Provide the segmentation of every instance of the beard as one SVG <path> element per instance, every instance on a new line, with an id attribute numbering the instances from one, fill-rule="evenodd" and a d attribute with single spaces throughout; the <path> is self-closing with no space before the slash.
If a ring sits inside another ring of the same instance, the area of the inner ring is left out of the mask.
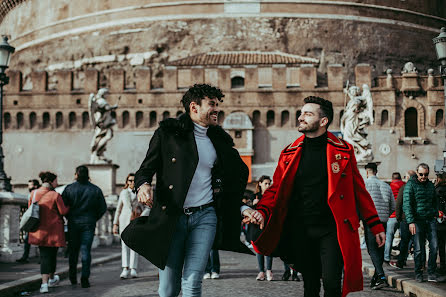
<path id="1" fill-rule="evenodd" d="M 319 121 L 312 123 L 300 123 L 299 128 L 298 126 L 298 131 L 303 133 L 308 132 L 314 132 L 318 130 L 319 128 Z"/>

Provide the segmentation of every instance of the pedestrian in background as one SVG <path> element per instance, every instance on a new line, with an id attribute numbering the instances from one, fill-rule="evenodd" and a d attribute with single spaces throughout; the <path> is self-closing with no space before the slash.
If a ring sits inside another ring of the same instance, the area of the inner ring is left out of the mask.
<path id="1" fill-rule="evenodd" d="M 440 262 L 440 267 L 438 273 L 442 275 L 446 275 L 446 224 L 445 220 L 446 208 L 446 173 L 442 173 L 437 175 L 436 184 L 436 191 L 439 207 L 439 213 L 437 227 L 438 247 Z"/>
<path id="2" fill-rule="evenodd" d="M 205 275 L 204 273 L 203 279 L 219 279 L 220 277 L 220 262 L 219 251 L 216 249 L 211 249 L 209 257 L 206 268 L 205 269 Z"/>
<path id="3" fill-rule="evenodd" d="M 70 207 L 70 211 L 67 216 L 68 220 L 68 224 L 69 240 L 68 244 L 69 250 L 69 278 L 72 285 L 77 284 L 77 266 L 80 251 L 82 255 L 82 261 L 81 284 L 82 288 L 87 288 L 91 286 L 89 281 L 91 261 L 91 248 L 95 233 L 96 223 L 106 211 L 107 207 L 103 194 L 100 188 L 89 182 L 89 175 L 88 168 L 82 165 L 77 167 L 75 173 L 75 182 L 67 186 L 63 192 L 62 196 L 65 203 Z"/>
<path id="4" fill-rule="evenodd" d="M 259 272 L 255 280 L 261 281 L 265 280 L 265 276 L 268 281 L 273 281 L 272 265 L 273 261 L 273 256 L 267 256 L 257 253 L 256 254 L 258 265 Z M 262 175 L 259 179 L 256 185 L 256 191 L 253 202 L 253 208 L 256 209 L 256 205 L 261 201 L 262 197 L 266 190 L 270 187 L 271 183 L 271 178 L 266 175 Z M 250 243 L 256 241 L 262 232 L 259 226 L 251 223 L 248 227 L 248 240 Z M 266 276 L 265 273 L 265 257 L 266 259 Z"/>
<path id="5" fill-rule="evenodd" d="M 38 230 L 29 233 L 29 243 L 35 245 L 39 246 L 40 258 L 40 270 L 42 277 L 42 283 L 40 289 L 40 293 L 48 293 L 49 287 L 53 287 L 58 284 L 60 279 L 58 275 L 55 275 L 57 260 L 57 249 L 66 245 L 65 241 L 63 216 L 67 214 L 69 209 L 64 203 L 61 196 L 53 190 L 57 185 L 57 176 L 50 172 L 41 172 L 39 176 L 42 182 L 42 186 L 38 189 L 32 191 L 29 199 L 28 206 L 35 202 L 39 204 L 39 212 L 40 220 Z"/>
<path id="6" fill-rule="evenodd" d="M 403 208 L 409 228 L 410 232 L 414 237 L 414 243 L 415 249 L 414 253 L 416 282 L 424 282 L 423 274 L 424 260 L 423 262 L 422 250 L 425 249 L 425 240 L 429 241 L 428 278 L 428 282 L 437 282 L 436 267 L 436 261 L 438 248 L 437 231 L 437 223 L 436 218 L 438 215 L 438 203 L 434 184 L 428 180 L 429 172 L 429 165 L 422 163 L 417 166 L 416 173 L 418 175 L 412 177 L 407 183 L 404 190 L 403 203 Z"/>
<path id="7" fill-rule="evenodd" d="M 29 235 L 27 232 L 24 236 L 23 241 L 24 239 L 24 251 L 22 257 L 16 260 L 16 262 L 21 263 L 28 263 L 29 254 L 30 250 L 30 245 L 28 241 Z M 28 188 L 30 194 L 33 190 L 40 188 L 40 184 L 38 180 L 36 179 L 32 179 L 28 181 Z M 29 200 L 30 195 L 29 193 L 28 198 Z"/>
<path id="8" fill-rule="evenodd" d="M 399 222 L 397 221 L 395 211 L 390 215 L 390 216 L 387 222 L 386 237 L 386 241 L 384 253 L 384 262 L 389 264 L 391 259 L 392 246 L 395 233 L 399 228 Z M 395 200 L 396 201 L 398 194 L 400 188 L 405 184 L 402 180 L 399 172 L 394 172 L 392 175 L 392 180 L 390 184 L 391 189 Z"/>
<path id="9" fill-rule="evenodd" d="M 133 211 L 139 212 L 138 207 L 139 207 L 142 213 L 142 206 L 140 206 L 135 193 L 135 173 L 131 173 L 127 176 L 124 188 L 120 193 L 113 223 L 113 234 L 121 234 L 123 230 L 127 227 L 131 220 Z M 131 250 L 121 239 L 122 255 L 122 272 L 120 276 L 121 279 L 125 279 L 129 277 L 135 278 L 137 277 L 138 255 L 135 251 Z"/>
<path id="10" fill-rule="evenodd" d="M 367 178 L 364 185 L 372 198 L 380 220 L 385 230 L 390 215 L 395 211 L 395 200 L 390 186 L 386 183 L 378 179 L 376 175 L 378 171 L 376 163 L 369 163 L 365 166 Z M 388 285 L 383 267 L 384 257 L 384 247 L 379 247 L 372 232 L 365 222 L 363 222 L 364 227 L 364 231 L 368 252 L 375 268 L 375 272 L 371 281 L 370 287 L 375 290 L 383 287 L 387 287 Z"/>

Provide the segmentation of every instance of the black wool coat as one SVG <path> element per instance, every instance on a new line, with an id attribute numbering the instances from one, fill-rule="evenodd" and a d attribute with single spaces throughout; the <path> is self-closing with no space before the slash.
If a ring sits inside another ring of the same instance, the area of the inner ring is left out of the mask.
<path id="1" fill-rule="evenodd" d="M 158 268 L 164 269 L 166 264 L 170 245 L 178 219 L 183 213 L 183 207 L 186 196 L 198 163 L 198 153 L 193 131 L 194 125 L 188 114 L 183 114 L 176 119 L 167 119 L 161 122 L 159 127 L 152 136 L 147 154 L 135 176 L 135 187 L 139 188 L 143 183 L 152 183 L 152 178 L 156 173 L 156 183 L 153 207 L 148 217 L 140 217 L 133 220 L 121 234 L 122 240 L 133 250 L 143 256 Z M 240 208 L 242 204 L 241 200 L 245 189 L 249 172 L 247 167 L 241 159 L 231 137 L 219 126 L 212 126 L 208 128 L 207 134 L 214 146 L 217 154 L 217 160 L 212 171 L 212 181 L 218 221 L 216 235 L 213 248 L 246 253 L 252 253 L 245 245 L 240 242 L 240 227 L 241 221 Z"/>

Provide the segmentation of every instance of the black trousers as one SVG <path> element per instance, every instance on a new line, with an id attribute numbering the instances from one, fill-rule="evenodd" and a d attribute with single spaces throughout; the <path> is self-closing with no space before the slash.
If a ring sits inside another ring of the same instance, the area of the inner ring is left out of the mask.
<path id="1" fill-rule="evenodd" d="M 49 247 L 39 246 L 40 256 L 40 268 L 41 274 L 50 274 L 56 272 L 57 254 L 58 247 Z"/>

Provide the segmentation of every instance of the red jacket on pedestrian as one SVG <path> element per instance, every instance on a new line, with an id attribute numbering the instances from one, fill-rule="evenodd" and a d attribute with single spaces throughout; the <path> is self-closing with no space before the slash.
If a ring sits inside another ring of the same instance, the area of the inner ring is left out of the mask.
<path id="1" fill-rule="evenodd" d="M 384 231 L 371 197 L 365 188 L 364 182 L 358 170 L 353 148 L 350 144 L 337 138 L 334 134 L 327 132 L 327 143 L 328 203 L 336 222 L 339 245 L 342 253 L 344 264 L 344 275 L 342 297 L 346 296 L 350 292 L 363 290 L 362 261 L 358 231 L 359 223 L 358 210 L 373 233 L 377 234 Z M 266 190 L 256 209 L 264 216 L 266 224 L 263 232 L 253 246 L 256 252 L 265 255 L 271 255 L 278 245 L 287 213 L 289 199 L 292 194 L 294 182 L 302 153 L 303 135 L 283 150 L 280 156 L 276 170 L 273 177 L 273 185 Z"/>
<path id="2" fill-rule="evenodd" d="M 40 188 L 33 191 L 30 196 L 28 206 L 32 204 L 33 197 L 35 192 L 35 201 L 37 201 L 39 205 L 40 222 L 37 231 L 29 233 L 29 243 L 34 245 L 48 247 L 62 247 L 66 245 L 64 230 L 64 225 L 63 216 L 68 213 L 69 209 L 64 203 L 61 196 L 58 193 L 51 189 L 49 184 L 43 184 Z"/>
<path id="3" fill-rule="evenodd" d="M 392 190 L 395 200 L 396 202 L 398 194 L 400 188 L 406 183 L 399 179 L 396 179 L 391 181 L 390 186 Z M 396 218 L 395 210 L 390 216 L 390 218 Z"/>

